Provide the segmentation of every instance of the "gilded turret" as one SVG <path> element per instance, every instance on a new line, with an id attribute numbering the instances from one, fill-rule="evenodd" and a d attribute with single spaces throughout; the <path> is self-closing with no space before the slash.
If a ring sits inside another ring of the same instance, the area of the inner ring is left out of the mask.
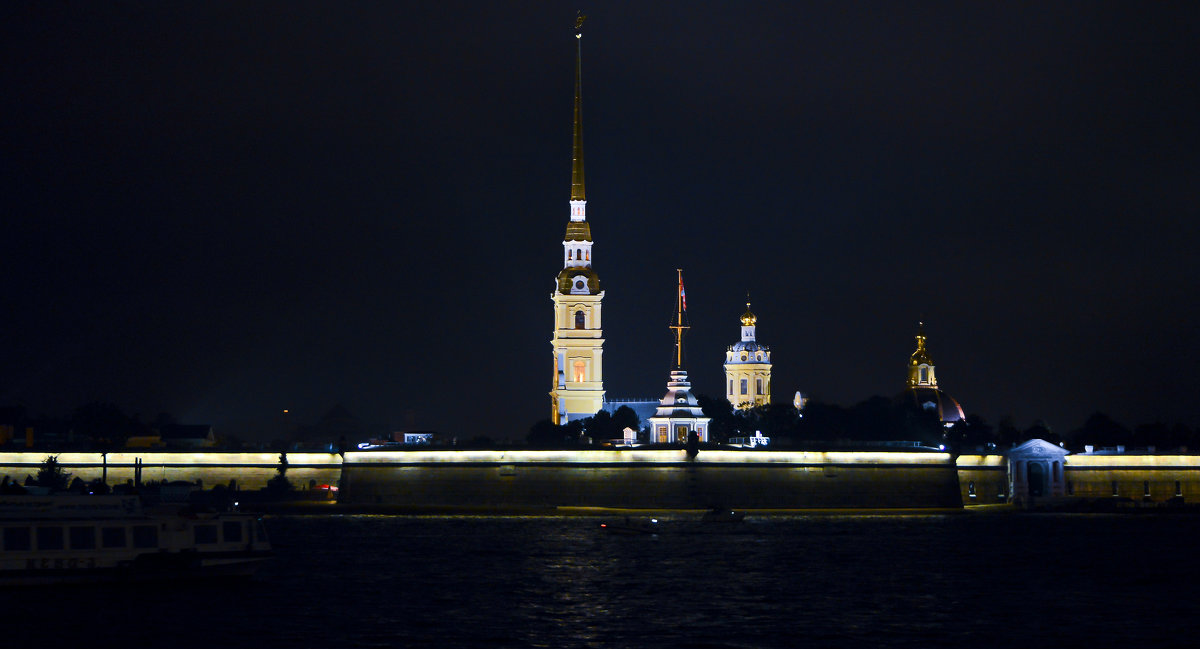
<path id="1" fill-rule="evenodd" d="M 921 322 L 916 336 L 917 348 L 911 356 L 909 364 L 908 383 L 910 387 L 924 386 L 937 387 L 937 382 L 934 373 L 934 365 L 926 349 L 926 336 L 924 335 L 923 322 Z"/>
<path id="2" fill-rule="evenodd" d="M 921 322 L 916 336 L 917 348 L 912 354 L 908 366 L 907 389 L 904 394 L 904 400 L 911 399 L 916 406 L 923 410 L 935 413 L 940 421 L 947 426 L 966 418 L 961 407 L 955 399 L 939 389 L 934 364 L 926 348 L 926 337 L 924 331 L 923 322 Z"/>

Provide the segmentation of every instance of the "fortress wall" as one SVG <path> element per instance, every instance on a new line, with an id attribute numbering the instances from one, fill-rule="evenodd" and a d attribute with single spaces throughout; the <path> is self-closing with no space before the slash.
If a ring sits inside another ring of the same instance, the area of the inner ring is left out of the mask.
<path id="1" fill-rule="evenodd" d="M 1070 493 L 1076 497 L 1107 498 L 1114 496 L 1113 486 L 1116 482 L 1116 496 L 1142 501 L 1164 502 L 1175 496 L 1179 492 L 1187 502 L 1200 500 L 1200 455 L 1098 455 L 1081 454 L 1066 456 L 1064 478 L 1069 484 Z M 1148 485 L 1149 496 L 1145 496 Z"/>
<path id="2" fill-rule="evenodd" d="M 1007 457 L 999 455 L 960 455 L 956 460 L 961 501 L 964 505 L 985 504 L 993 504 L 1007 502 L 1008 486 Z M 970 494 L 972 483 L 974 487 L 974 498 Z"/>
<path id="3" fill-rule="evenodd" d="M 107 463 L 107 484 L 114 485 L 133 480 L 136 459 L 142 459 L 142 481 L 201 481 L 206 488 L 235 480 L 240 489 L 262 489 L 277 473 L 279 453 L 194 452 L 109 452 L 106 459 L 101 453 L 68 453 L 22 452 L 18 453 L 0 453 L 0 473 L 22 483 L 27 475 L 35 475 L 47 455 L 55 455 L 64 471 L 85 481 L 99 480 Z M 341 474 L 342 456 L 326 453 L 288 453 L 287 477 L 297 488 L 306 488 L 310 482 L 337 485 Z"/>
<path id="4" fill-rule="evenodd" d="M 556 507 L 703 508 L 717 506 L 746 509 L 956 507 L 961 505 L 956 470 L 945 453 L 812 453 L 703 451 L 691 462 L 682 450 L 624 451 L 443 451 L 346 453 L 340 502 L 421 507 Z"/>

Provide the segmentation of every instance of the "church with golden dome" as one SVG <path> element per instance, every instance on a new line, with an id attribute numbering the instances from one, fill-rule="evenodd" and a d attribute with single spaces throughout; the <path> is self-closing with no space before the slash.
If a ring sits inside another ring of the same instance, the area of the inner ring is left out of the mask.
<path id="1" fill-rule="evenodd" d="M 740 341 L 728 347 L 725 360 L 726 398 L 736 409 L 746 409 L 768 405 L 771 401 L 771 353 L 768 347 L 757 342 L 756 337 L 756 326 L 757 318 L 751 310 L 751 304 L 747 300 L 745 313 L 741 317 L 741 337 Z"/>
<path id="2" fill-rule="evenodd" d="M 910 357 L 908 365 L 908 373 L 906 397 L 910 397 L 915 404 L 924 410 L 934 412 L 942 423 L 949 426 L 958 421 L 965 420 L 965 414 L 957 401 L 939 388 L 934 365 L 926 347 L 926 339 L 923 322 L 920 322 L 916 338 L 917 347 Z"/>
<path id="3" fill-rule="evenodd" d="M 582 130 L 581 67 L 581 18 L 576 24 L 577 52 L 575 83 L 570 213 L 563 242 L 563 268 L 557 275 L 555 289 L 551 295 L 554 311 L 554 325 L 552 341 L 553 385 L 551 392 L 551 421 L 558 425 L 590 417 L 604 407 L 602 303 L 604 296 L 597 273 L 593 268 L 593 243 L 590 226 L 586 217 Z"/>

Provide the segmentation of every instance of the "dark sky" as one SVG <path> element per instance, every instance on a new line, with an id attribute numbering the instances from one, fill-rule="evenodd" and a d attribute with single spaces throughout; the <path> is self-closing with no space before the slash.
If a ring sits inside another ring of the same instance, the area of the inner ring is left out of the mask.
<path id="1" fill-rule="evenodd" d="M 698 392 L 722 395 L 724 349 L 738 339 L 744 295 L 751 291 L 760 340 L 773 348 L 775 399 L 789 402 L 795 389 L 842 405 L 901 390 L 918 320 L 924 319 L 941 386 L 991 423 L 1010 413 L 1022 428 L 1039 419 L 1065 433 L 1098 409 L 1129 425 L 1158 420 L 1200 425 L 1198 267 L 1200 22 L 1196 3 L 882 2 L 608 3 L 586 9 L 583 80 L 588 209 L 605 300 L 605 386 L 610 397 L 661 397 L 669 368 L 676 267 L 683 267 L 689 301 L 688 367 Z M 85 401 L 110 401 L 149 420 L 162 411 L 230 433 L 265 434 L 288 408 L 297 421 L 312 421 L 339 402 L 378 431 L 422 428 L 516 439 L 549 413 L 551 300 L 568 213 L 574 3 L 182 2 L 6 3 L 0 8 L 1 214 L 0 405 L 23 404 L 33 412 L 61 416 Z"/>

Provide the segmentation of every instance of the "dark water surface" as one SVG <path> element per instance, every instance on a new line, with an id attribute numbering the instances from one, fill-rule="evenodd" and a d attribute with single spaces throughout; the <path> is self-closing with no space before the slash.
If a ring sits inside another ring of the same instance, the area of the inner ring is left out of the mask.
<path id="1" fill-rule="evenodd" d="M 237 584 L 166 584 L 5 591 L 0 613 L 8 646 L 133 647 L 875 647 L 1189 646 L 1200 629 L 1196 585 L 1200 576 L 1200 516 L 962 514 L 941 516 L 805 516 L 750 519 L 739 525 L 705 525 L 680 517 L 664 517 L 664 532 L 656 536 L 612 536 L 599 533 L 599 519 L 530 517 L 282 517 L 265 520 L 278 555 L 254 580 Z"/>

